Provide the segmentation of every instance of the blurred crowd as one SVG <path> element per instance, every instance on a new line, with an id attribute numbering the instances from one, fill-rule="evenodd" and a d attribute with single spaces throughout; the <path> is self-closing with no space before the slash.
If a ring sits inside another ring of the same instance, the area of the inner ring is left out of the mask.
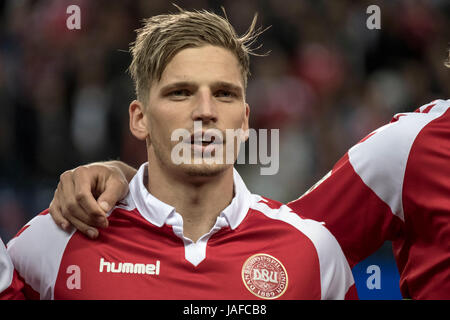
<path id="1" fill-rule="evenodd" d="M 173 2 L 186 9 L 209 9 L 221 14 L 224 6 L 228 18 L 240 35 L 248 29 L 255 11 L 259 13 L 258 26 L 271 27 L 261 35 L 255 46 L 262 45 L 256 52 L 263 56 L 252 57 L 247 99 L 251 109 L 251 128 L 280 129 L 279 173 L 273 176 L 261 176 L 259 165 L 237 165 L 250 191 L 284 202 L 297 198 L 331 169 L 332 165 L 354 144 L 374 129 L 388 122 L 394 113 L 411 111 L 436 98 L 450 98 L 450 71 L 443 66 L 450 40 L 450 0 L 386 0 L 382 1 L 320 0 L 259 0 L 236 1 L 179 0 Z M 128 104 L 135 97 L 133 85 L 126 71 L 130 61 L 128 49 L 143 18 L 158 14 L 177 11 L 170 1 L 162 0 L 40 0 L 0 0 L 0 235 L 6 243 L 25 222 L 48 206 L 62 172 L 84 163 L 102 160 L 120 159 L 136 167 L 146 160 L 145 146 L 130 135 L 128 128 Z M 67 6 L 77 4 L 81 10 L 81 30 L 69 30 L 66 25 Z M 366 27 L 368 5 L 379 5 L 381 16 L 381 28 L 372 30 Z"/>

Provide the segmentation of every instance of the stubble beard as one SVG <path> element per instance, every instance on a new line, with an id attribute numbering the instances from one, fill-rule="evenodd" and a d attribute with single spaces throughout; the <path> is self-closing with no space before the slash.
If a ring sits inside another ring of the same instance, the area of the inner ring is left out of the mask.
<path id="1" fill-rule="evenodd" d="M 157 160 L 160 164 L 162 168 L 185 175 L 191 177 L 213 177 L 219 175 L 234 165 L 232 164 L 227 164 L 207 163 L 203 159 L 201 163 L 194 163 L 194 156 L 192 152 L 191 163 L 186 163 L 176 164 L 172 162 L 171 156 L 171 152 L 174 145 L 172 142 L 169 146 L 165 146 L 156 139 L 152 141 L 152 146 L 154 154 Z"/>

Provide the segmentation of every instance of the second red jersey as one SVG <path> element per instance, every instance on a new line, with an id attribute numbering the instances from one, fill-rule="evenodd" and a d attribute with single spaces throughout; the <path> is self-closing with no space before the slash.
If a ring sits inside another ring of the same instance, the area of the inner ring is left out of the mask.
<path id="1" fill-rule="evenodd" d="M 339 242 L 351 266 L 361 261 L 373 253 L 387 240 L 393 241 L 394 253 L 400 274 L 400 288 L 404 298 L 423 299 L 450 299 L 450 100 L 436 100 L 419 108 L 414 112 L 395 115 L 390 123 L 374 131 L 347 152 L 334 167 L 332 171 L 302 197 L 288 204 L 293 210 L 313 219 L 323 221 Z"/>

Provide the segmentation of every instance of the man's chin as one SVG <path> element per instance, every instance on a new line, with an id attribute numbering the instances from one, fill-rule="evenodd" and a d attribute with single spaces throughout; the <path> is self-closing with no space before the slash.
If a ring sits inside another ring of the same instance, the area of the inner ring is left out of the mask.
<path id="1" fill-rule="evenodd" d="M 182 164 L 178 166 L 183 172 L 185 174 L 192 177 L 212 177 L 217 176 L 221 174 L 232 166 L 228 164 L 216 164 L 203 163 L 199 164 Z"/>

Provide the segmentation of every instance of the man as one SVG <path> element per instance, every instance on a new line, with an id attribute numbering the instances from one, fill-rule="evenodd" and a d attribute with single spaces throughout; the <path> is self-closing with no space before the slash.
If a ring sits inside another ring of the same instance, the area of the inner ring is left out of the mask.
<path id="1" fill-rule="evenodd" d="M 177 14 L 155 16 L 147 20 L 132 48 L 131 74 L 135 82 L 137 99 L 129 105 L 130 129 L 134 136 L 146 142 L 148 160 L 131 180 L 127 196 L 108 212 L 109 227 L 94 242 L 75 231 L 67 233 L 57 227 L 47 209 L 29 222 L 8 244 L 8 252 L 23 286 L 20 290 L 26 298 L 55 299 L 341 299 L 355 297 L 355 288 L 350 268 L 336 240 L 324 226 L 315 221 L 301 217 L 282 204 L 250 193 L 233 167 L 239 136 L 211 141 L 206 138 L 209 130 L 245 132 L 248 128 L 249 107 L 245 102 L 245 90 L 249 66 L 248 45 L 257 35 L 255 17 L 248 33 L 239 39 L 228 21 L 212 13 L 182 11 Z M 174 159 L 173 150 L 180 145 L 193 152 L 178 165 Z M 188 130 L 188 136 L 180 142 L 172 139 L 173 132 L 181 129 Z M 235 156 L 231 162 L 221 161 L 231 154 Z M 194 125 L 199 122 L 203 126 L 200 132 Z M 7 289 L 15 290 L 14 284 Z"/>
<path id="2" fill-rule="evenodd" d="M 414 112 L 394 115 L 391 123 L 374 131 L 347 152 L 326 176 L 302 197 L 289 203 L 289 207 L 307 217 L 326 222 L 327 227 L 337 239 L 352 267 L 373 253 L 387 240 L 393 241 L 394 254 L 400 274 L 400 289 L 404 298 L 421 299 L 450 299 L 450 179 L 450 100 L 436 100 L 421 107 Z M 136 170 L 120 162 L 94 164 L 77 168 L 62 175 L 61 180 L 50 208 L 55 220 L 62 226 L 73 224 L 79 229 L 95 238 L 98 234 L 96 227 L 107 227 L 100 204 L 111 206 L 127 192 L 126 181 L 132 176 Z M 95 192 L 100 195 L 97 203 L 91 194 L 91 183 L 98 179 L 105 182 Z M 450 68 L 450 51 L 446 66 Z M 74 194 L 79 194 L 79 202 L 75 199 Z"/>

